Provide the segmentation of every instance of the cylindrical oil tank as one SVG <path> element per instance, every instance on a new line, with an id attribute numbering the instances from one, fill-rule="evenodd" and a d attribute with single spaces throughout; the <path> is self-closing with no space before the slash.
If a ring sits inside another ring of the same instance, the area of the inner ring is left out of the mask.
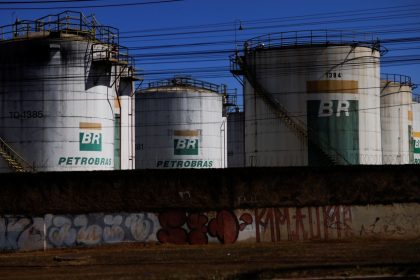
<path id="1" fill-rule="evenodd" d="M 413 113 L 413 128 L 412 135 L 411 135 L 413 139 L 413 164 L 420 164 L 420 95 L 413 95 L 412 109 Z M 412 88 L 415 86 L 414 84 Z"/>
<path id="2" fill-rule="evenodd" d="M 368 34 L 339 31 L 299 31 L 266 35 L 249 40 L 245 43 L 244 54 L 236 56 L 236 67 L 245 78 L 244 88 L 245 98 L 244 104 L 245 116 L 245 153 L 247 166 L 289 166 L 351 164 L 382 164 L 381 145 L 380 114 L 380 48 L 378 43 Z"/>
<path id="3" fill-rule="evenodd" d="M 186 77 L 173 77 L 175 78 L 150 83 L 136 94 L 136 169 L 198 168 L 226 168 L 227 156 L 226 150 L 227 132 L 226 118 L 223 113 L 223 107 L 226 87 Z"/>
<path id="4" fill-rule="evenodd" d="M 244 138 L 244 132 L 245 134 L 244 125 L 245 125 L 244 120 L 244 112 L 237 110 L 238 111 L 229 112 L 227 116 L 228 127 L 227 148 L 228 163 L 227 167 L 245 167 Z"/>
<path id="5" fill-rule="evenodd" d="M 413 154 L 414 150 L 413 143 L 413 121 L 412 98 L 412 87 L 411 78 L 403 75 L 389 74 L 381 74 L 381 124 L 382 138 L 383 164 L 408 164 L 413 163 L 414 159 Z"/>
<path id="6" fill-rule="evenodd" d="M 92 21 L 79 13 L 67 12 L 33 21 L 23 21 L 1 28 L 3 35 L 0 44 L 0 106 L 1 110 L 0 129 L 0 138 L 4 144 L 1 149 L 13 157 L 1 156 L 3 171 L 13 170 L 13 160 L 23 162 L 37 171 L 111 170 L 120 165 L 120 115 L 117 95 L 121 77 L 127 77 L 121 70 L 129 66 L 126 59 L 122 62 L 116 41 L 118 32 L 110 27 L 92 26 Z"/>

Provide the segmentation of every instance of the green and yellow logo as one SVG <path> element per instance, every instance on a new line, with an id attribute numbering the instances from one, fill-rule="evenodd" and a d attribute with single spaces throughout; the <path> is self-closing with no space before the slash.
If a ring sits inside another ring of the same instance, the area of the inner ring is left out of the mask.
<path id="1" fill-rule="evenodd" d="M 174 155 L 198 155 L 199 153 L 199 131 L 197 130 L 175 130 L 174 133 Z"/>
<path id="2" fill-rule="evenodd" d="M 81 122 L 80 125 L 80 129 L 83 130 L 79 132 L 79 150 L 82 151 L 102 151 L 102 142 L 101 123 L 89 123 Z"/>
<path id="3" fill-rule="evenodd" d="M 420 154 L 420 139 L 413 139 L 414 153 L 416 154 Z"/>

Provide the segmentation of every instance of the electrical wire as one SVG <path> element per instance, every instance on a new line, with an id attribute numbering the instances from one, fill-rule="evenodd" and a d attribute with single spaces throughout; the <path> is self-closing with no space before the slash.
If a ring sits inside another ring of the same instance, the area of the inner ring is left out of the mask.
<path id="1" fill-rule="evenodd" d="M 62 9 L 60 10 L 68 9 L 72 9 L 101 8 L 114 8 L 125 7 L 138 6 L 147 5 L 164 4 L 168 3 L 181 2 L 185 0 L 157 0 L 155 1 L 149 1 L 139 2 L 127 3 L 109 4 L 95 5 L 73 6 L 68 6 L 46 7 L 0 7 L 0 10 L 55 10 Z"/>
<path id="2" fill-rule="evenodd" d="M 227 61 L 226 54 L 235 53 L 233 48 L 217 50 L 212 49 L 196 51 L 176 52 L 152 53 L 138 53 L 138 51 L 144 51 L 143 47 L 131 47 L 130 50 L 134 51 L 133 56 L 138 64 L 149 61 L 153 64 L 175 63 L 178 64 L 183 61 L 190 62 L 195 58 L 195 64 L 201 61 L 208 62 L 221 62 L 225 61 L 224 65 L 208 67 L 209 66 L 197 67 L 189 67 L 181 66 L 178 68 L 164 68 L 160 70 L 152 70 L 140 72 L 137 73 L 146 76 L 146 81 L 158 80 L 161 76 L 168 75 L 189 73 L 198 75 L 200 77 L 208 77 L 217 78 L 230 77 L 229 68 L 226 64 Z M 418 64 L 418 55 L 401 55 L 392 57 L 388 56 L 382 60 L 382 66 L 385 67 L 414 64 Z M 202 46 L 212 46 L 221 45 L 223 41 L 216 41 L 215 45 L 210 42 L 181 44 L 180 47 L 190 48 Z M 401 40 L 397 39 L 392 39 L 386 44 L 393 44 L 397 45 L 408 44 L 413 44 L 415 40 L 405 38 Z M 48 77 L 44 77 L 48 80 L 57 79 L 73 79 L 77 80 L 78 76 L 68 77 L 63 77 L 59 75 Z M 382 34 L 389 34 L 390 30 L 383 30 Z M 394 28 L 394 32 L 405 31 L 404 29 L 396 30 Z M 405 50 L 412 49 L 415 50 L 415 46 L 410 48 L 405 48 Z M 177 47 L 179 46 L 171 45 L 167 48 Z M 265 65 L 260 65 L 263 70 Z M 414 34 L 417 30 L 411 30 Z M 306 63 L 312 63 L 309 59 Z M 156 49 L 151 47 L 150 50 Z M 404 50 L 401 46 L 400 50 Z M 25 82 L 24 78 L 21 82 Z M 296 69 L 291 70 L 296 72 Z M 35 79 L 40 77 L 33 77 Z M 58 64 L 56 67 L 60 67 Z M 355 65 L 353 67 L 359 67 Z M 405 60 L 410 62 L 405 62 Z"/>
<path id="3" fill-rule="evenodd" d="M 4 5 L 11 4 L 15 5 L 28 4 L 37 4 L 56 3 L 62 3 L 81 2 L 96 2 L 100 0 L 42 0 L 40 1 L 0 1 L 0 5 Z"/>

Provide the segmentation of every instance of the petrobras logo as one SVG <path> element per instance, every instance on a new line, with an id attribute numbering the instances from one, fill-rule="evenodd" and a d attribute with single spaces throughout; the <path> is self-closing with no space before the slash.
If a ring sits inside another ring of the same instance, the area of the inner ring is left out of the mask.
<path id="1" fill-rule="evenodd" d="M 174 133 L 174 155 L 199 155 L 199 139 L 200 131 L 198 130 L 175 130 Z"/>
<path id="2" fill-rule="evenodd" d="M 414 164 L 420 164 L 420 132 L 416 132 L 412 131 L 411 136 L 413 140 L 412 141 L 412 147 L 414 160 Z"/>
<path id="3" fill-rule="evenodd" d="M 159 168 L 211 168 L 214 166 L 214 162 L 211 160 L 203 160 L 200 159 L 196 160 L 160 160 L 156 162 L 156 167 Z"/>
<path id="4" fill-rule="evenodd" d="M 184 139 L 174 139 L 174 154 L 177 155 L 198 155 L 198 139 L 190 139 L 186 138 Z"/>
<path id="5" fill-rule="evenodd" d="M 102 132 L 101 134 L 102 128 L 101 123 L 91 123 L 81 122 L 79 128 L 80 126 L 79 139 L 79 150 L 82 151 L 102 151 Z"/>

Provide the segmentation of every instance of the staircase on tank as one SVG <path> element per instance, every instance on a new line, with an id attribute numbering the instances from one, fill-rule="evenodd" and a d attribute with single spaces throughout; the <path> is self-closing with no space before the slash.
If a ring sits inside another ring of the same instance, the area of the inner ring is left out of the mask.
<path id="1" fill-rule="evenodd" d="M 0 139 L 0 155 L 6 162 L 11 169 L 16 172 L 33 172 L 34 168 L 27 162 L 16 152 L 1 138 Z"/>
<path id="2" fill-rule="evenodd" d="M 320 162 L 320 165 L 327 165 L 350 164 L 347 160 L 330 146 L 327 144 L 323 143 L 318 139 L 310 138 L 308 132 L 309 128 L 299 122 L 290 116 L 289 112 L 283 107 L 275 97 L 266 90 L 263 87 L 258 81 L 254 72 L 249 68 L 244 56 L 236 54 L 231 59 L 231 71 L 233 75 L 243 75 L 251 85 L 256 93 L 268 104 L 274 114 L 290 129 L 295 132 L 299 139 L 305 143 L 309 144 L 309 143 L 313 144 L 319 154 L 325 159 Z"/>

